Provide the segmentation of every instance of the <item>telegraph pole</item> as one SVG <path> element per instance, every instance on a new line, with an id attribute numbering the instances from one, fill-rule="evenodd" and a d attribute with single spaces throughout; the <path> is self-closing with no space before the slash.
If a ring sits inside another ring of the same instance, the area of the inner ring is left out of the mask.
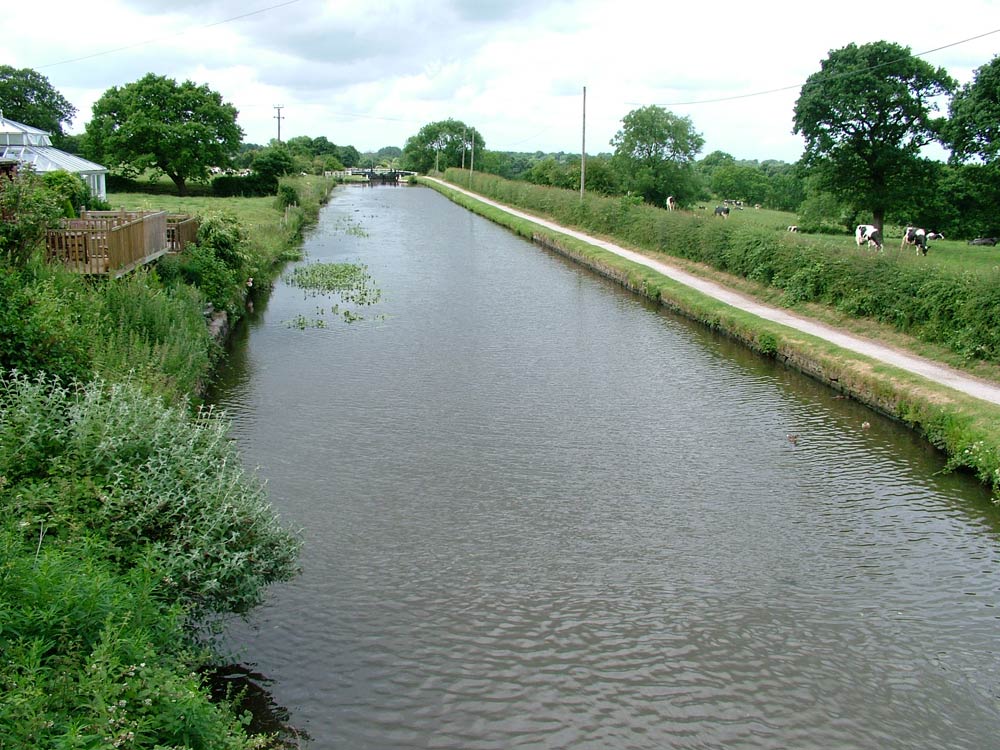
<path id="1" fill-rule="evenodd" d="M 274 105 L 274 109 L 277 110 L 277 114 L 273 118 L 277 120 L 277 140 L 280 145 L 281 142 L 281 120 L 285 118 L 281 114 L 281 110 L 284 108 L 283 105 Z"/>
<path id="2" fill-rule="evenodd" d="M 583 104 L 582 127 L 581 162 L 580 195 L 582 201 L 585 189 L 586 159 L 586 85 L 583 88 Z"/>
<path id="3" fill-rule="evenodd" d="M 464 170 L 465 162 L 465 154 L 467 142 L 467 129 L 464 128 L 463 131 L 462 147 L 461 164 L 461 169 Z"/>
<path id="4" fill-rule="evenodd" d="M 473 174 L 474 168 L 475 130 L 473 130 L 471 145 L 470 171 L 469 180 L 469 186 L 471 190 L 472 172 Z"/>

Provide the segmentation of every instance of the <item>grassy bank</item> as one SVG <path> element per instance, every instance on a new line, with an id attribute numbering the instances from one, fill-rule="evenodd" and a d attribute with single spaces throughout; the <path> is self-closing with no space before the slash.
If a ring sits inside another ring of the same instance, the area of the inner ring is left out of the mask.
<path id="1" fill-rule="evenodd" d="M 452 200 L 528 238 L 535 239 L 635 291 L 745 343 L 763 355 L 774 357 L 911 426 L 948 456 L 950 469 L 970 471 L 1000 498 L 1000 408 L 972 398 L 909 373 L 840 348 L 825 341 L 747 314 L 695 291 L 648 268 L 584 242 L 544 228 L 435 183 L 426 182 Z M 723 282 L 730 281 L 745 291 L 754 291 L 774 302 L 774 289 L 685 259 L 679 265 Z M 614 211 L 628 224 L 631 207 L 613 199 L 602 199 L 609 202 L 598 207 L 610 215 L 603 220 L 601 236 L 634 249 L 643 249 L 607 230 L 614 228 Z M 733 247 L 723 229 L 708 228 L 706 241 L 720 240 L 724 247 Z M 697 217 L 665 217 L 671 227 L 683 228 L 684 221 L 699 222 Z M 770 238 L 760 251 L 763 256 L 771 242 L 782 242 L 780 235 L 777 240 Z M 705 230 L 704 226 L 688 229 L 688 234 Z M 840 319 L 845 314 L 835 311 L 830 316 Z M 468 173 L 459 176 L 464 188 Z M 486 176 L 485 180 L 491 184 L 496 178 Z"/>
<path id="2" fill-rule="evenodd" d="M 111 195 L 114 205 L 199 213 L 207 230 L 181 255 L 121 279 L 88 280 L 36 259 L 24 267 L 0 267 L 0 505 L 0 668 L 0 748 L 256 748 L 276 746 L 273 738 L 247 736 L 247 719 L 233 702 L 214 702 L 197 669 L 215 659 L 209 636 L 220 619 L 249 611 L 260 602 L 268 585 L 294 577 L 300 536 L 282 525 L 269 506 L 261 481 L 244 471 L 224 419 L 196 407 L 196 394 L 220 356 L 220 345 L 209 335 L 204 312 L 208 301 L 239 316 L 251 274 L 262 284 L 279 272 L 282 260 L 298 256 L 302 232 L 314 219 L 333 184 L 296 178 L 294 206 L 263 199 Z"/>

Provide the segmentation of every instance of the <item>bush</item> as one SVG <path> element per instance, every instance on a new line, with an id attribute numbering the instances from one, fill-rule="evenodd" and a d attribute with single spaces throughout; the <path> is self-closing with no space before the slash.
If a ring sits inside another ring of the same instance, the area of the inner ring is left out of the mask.
<path id="1" fill-rule="evenodd" d="M 284 210 L 288 206 L 298 205 L 299 199 L 298 193 L 292 185 L 285 183 L 281 183 L 278 187 L 276 200 L 277 206 L 280 210 Z"/>
<path id="2" fill-rule="evenodd" d="M 199 247 L 211 249 L 214 255 L 230 269 L 241 270 L 247 265 L 250 259 L 247 249 L 247 236 L 236 216 L 230 213 L 218 212 L 203 216 L 198 231 L 196 241 Z"/>
<path id="3" fill-rule="evenodd" d="M 24 266 L 35 252 L 40 249 L 47 229 L 56 225 L 63 212 L 63 202 L 59 196 L 46 188 L 41 179 L 30 168 L 22 168 L 12 180 L 4 180 L 0 187 L 0 255 L 14 266 Z"/>
<path id="4" fill-rule="evenodd" d="M 227 424 L 207 413 L 195 422 L 181 408 L 169 407 L 132 382 L 111 385 L 102 381 L 64 386 L 45 376 L 33 378 L 14 373 L 0 373 L 0 477 L 5 477 L 0 493 L 8 514 L 20 520 L 26 529 L 47 528 L 49 537 L 63 541 L 92 536 L 107 541 L 106 558 L 123 573 L 140 564 L 149 566 L 157 576 L 159 596 L 165 601 L 183 606 L 195 622 L 223 613 L 244 613 L 260 602 L 266 585 L 293 577 L 299 544 L 295 535 L 279 527 L 257 478 L 247 475 L 229 439 Z"/>
<path id="5" fill-rule="evenodd" d="M 5 697 L 0 703 L 0 734 L 6 748 L 163 747 L 243 748 L 260 747 L 260 743 L 247 737 L 242 722 L 227 704 L 215 705 L 193 670 L 202 655 L 191 649 L 184 628 L 183 609 L 160 602 L 158 579 L 143 559 L 128 571 L 118 572 L 101 559 L 106 546 L 86 536 L 59 543 L 45 533 L 45 526 L 27 528 L 34 536 L 28 543 L 9 515 L 0 524 L 0 654 L 0 687 Z"/>
<path id="6" fill-rule="evenodd" d="M 17 269 L 0 266 L 0 368 L 17 369 L 26 373 L 48 372 L 64 380 L 88 378 L 91 372 L 91 358 L 86 330 L 82 324 L 87 308 L 81 297 L 83 290 L 79 280 L 57 270 L 51 271 L 39 262 L 30 268 Z"/>
<path id="7" fill-rule="evenodd" d="M 235 314 L 238 308 L 243 288 L 240 282 L 241 275 L 229 267 L 216 256 L 213 248 L 194 245 L 188 247 L 180 257 L 180 271 L 184 280 L 198 288 L 204 296 L 215 308 Z"/>

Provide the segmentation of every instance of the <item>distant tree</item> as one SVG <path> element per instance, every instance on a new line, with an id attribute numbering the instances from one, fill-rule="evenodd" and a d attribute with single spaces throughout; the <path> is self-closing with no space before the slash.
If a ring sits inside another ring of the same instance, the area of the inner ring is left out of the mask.
<path id="1" fill-rule="evenodd" d="M 386 160 L 399 159 L 402 155 L 402 149 L 396 146 L 386 146 L 379 149 L 376 153 L 376 158 L 382 160 Z"/>
<path id="2" fill-rule="evenodd" d="M 355 167 L 359 165 L 361 161 L 361 156 L 359 151 L 353 146 L 343 146 L 338 148 L 337 156 L 344 166 L 348 168 Z"/>
<path id="3" fill-rule="evenodd" d="M 757 203 L 763 203 L 767 197 L 770 186 L 770 181 L 765 173 L 758 167 L 733 163 L 718 167 L 712 175 L 710 181 L 711 188 L 718 197 L 737 199 Z"/>
<path id="4" fill-rule="evenodd" d="M 704 138 L 695 130 L 689 118 L 676 115 L 656 105 L 652 105 L 629 112 L 623 119 L 623 126 L 612 139 L 611 144 L 615 148 L 614 165 L 620 181 L 625 189 L 641 196 L 649 203 L 661 206 L 669 194 L 683 203 L 693 198 L 696 191 L 696 181 L 693 174 L 694 158 L 704 145 Z"/>
<path id="5" fill-rule="evenodd" d="M 16 69 L 8 65 L 0 65 L 0 109 L 4 117 L 44 130 L 52 134 L 55 142 L 64 135 L 63 125 L 71 122 L 77 111 L 57 90 L 53 88 L 46 77 L 29 68 Z"/>
<path id="6" fill-rule="evenodd" d="M 427 172 L 437 169 L 441 171 L 462 165 L 464 159 L 467 168 L 472 157 L 473 141 L 475 151 L 480 152 L 485 149 L 485 141 L 477 131 L 463 122 L 450 118 L 446 120 L 429 123 L 423 126 L 417 134 L 409 138 L 403 148 L 401 164 L 404 169 L 420 172 Z"/>
<path id="7" fill-rule="evenodd" d="M 963 162 L 976 157 L 989 164 L 997 164 L 1000 153 L 1000 55 L 975 71 L 973 81 L 962 86 L 955 94 L 950 105 L 950 119 L 947 130 L 953 150 L 953 162 Z"/>
<path id="8" fill-rule="evenodd" d="M 86 127 L 88 147 L 97 160 L 123 166 L 134 174 L 149 168 L 166 175 L 174 182 L 179 195 L 185 195 L 189 179 L 208 179 L 210 166 L 226 166 L 239 150 L 243 132 L 236 122 L 237 111 L 233 105 L 224 103 L 220 94 L 203 85 L 199 86 L 188 80 L 179 85 L 172 79 L 150 73 L 137 82 L 109 89 L 93 106 L 93 117 Z"/>
<path id="9" fill-rule="evenodd" d="M 938 110 L 933 98 L 952 92 L 957 83 L 945 72 L 912 55 L 909 48 L 882 41 L 859 46 L 852 44 L 830 53 L 818 72 L 811 75 L 802 88 L 794 109 L 794 132 L 802 134 L 807 144 L 803 160 L 820 179 L 822 187 L 859 210 L 870 214 L 874 224 L 882 229 L 887 211 L 910 196 L 922 170 L 921 148 L 941 138 L 943 120 L 932 115 Z"/>
<path id="10" fill-rule="evenodd" d="M 696 170 L 701 174 L 710 182 L 712 177 L 717 169 L 726 166 L 736 166 L 736 160 L 733 156 L 720 150 L 716 150 L 708 154 L 695 163 Z"/>
<path id="11" fill-rule="evenodd" d="M 288 148 L 283 145 L 276 145 L 263 149 L 256 153 L 252 165 L 252 169 L 267 192 L 272 192 L 276 191 L 280 177 L 292 173 L 296 168 L 295 160 Z"/>

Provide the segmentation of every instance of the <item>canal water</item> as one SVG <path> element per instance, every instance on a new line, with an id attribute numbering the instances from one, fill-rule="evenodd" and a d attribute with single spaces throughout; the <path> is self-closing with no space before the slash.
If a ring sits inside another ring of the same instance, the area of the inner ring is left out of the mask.
<path id="1" fill-rule="evenodd" d="M 306 262 L 364 263 L 383 297 L 372 307 L 354 308 L 279 281 L 240 331 L 212 399 L 229 414 L 243 459 L 268 483 L 270 499 L 285 523 L 303 529 L 302 576 L 272 589 L 265 606 L 227 630 L 227 644 L 248 667 L 269 678 L 271 696 L 316 748 L 448 748 L 468 750 L 523 748 L 996 748 L 1000 721 L 1000 596 L 997 577 L 1000 518 L 983 489 L 969 478 L 942 473 L 943 459 L 914 435 L 818 384 L 677 317 L 462 209 L 425 187 L 339 188 L 305 244 Z M 345 305 L 365 318 L 344 323 Z"/>

